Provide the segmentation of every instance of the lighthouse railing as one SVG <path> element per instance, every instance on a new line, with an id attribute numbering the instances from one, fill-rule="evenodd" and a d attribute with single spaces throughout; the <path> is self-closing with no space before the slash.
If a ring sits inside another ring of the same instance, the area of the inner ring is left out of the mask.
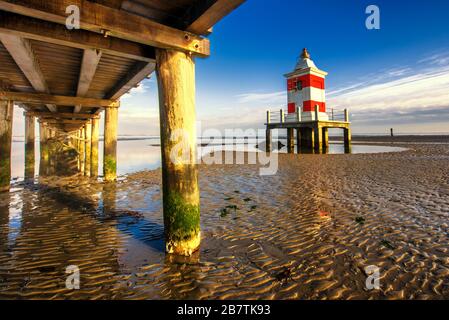
<path id="1" fill-rule="evenodd" d="M 349 122 L 349 114 L 348 109 L 339 109 L 331 108 L 326 112 L 328 116 L 330 121 L 347 122 Z"/>

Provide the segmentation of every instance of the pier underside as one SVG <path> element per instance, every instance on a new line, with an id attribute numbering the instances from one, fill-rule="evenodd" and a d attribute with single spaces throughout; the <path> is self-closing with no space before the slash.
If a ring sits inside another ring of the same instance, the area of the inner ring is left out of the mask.
<path id="1" fill-rule="evenodd" d="M 119 99 L 154 73 L 161 63 L 164 68 L 159 68 L 158 75 L 168 81 L 159 87 L 162 112 L 170 114 L 178 110 L 189 110 L 192 117 L 186 124 L 183 117 L 167 118 L 161 117 L 161 136 L 168 136 L 173 129 L 181 128 L 194 137 L 195 109 L 195 99 L 187 101 L 182 97 L 195 97 L 194 58 L 210 56 L 210 43 L 206 36 L 212 32 L 213 25 L 238 7 L 245 0 L 144 0 L 56 0 L 52 1 L 30 0 L 0 0 L 0 191 L 9 191 L 13 108 L 17 106 L 25 110 L 27 151 L 26 162 L 26 177 L 32 180 L 36 173 L 32 164 L 34 160 L 34 126 L 36 119 L 40 127 L 41 164 L 44 168 L 56 153 L 65 148 L 54 148 L 56 140 L 78 153 L 78 170 L 89 177 L 98 177 L 98 160 L 99 122 L 100 116 L 104 111 L 104 180 L 110 182 L 116 180 L 118 111 L 120 106 Z M 176 234 L 183 234 L 185 227 L 182 222 L 190 212 L 184 204 L 194 204 L 199 209 L 198 188 L 194 170 L 170 166 L 168 162 L 164 162 L 164 189 L 183 184 L 187 178 L 191 188 L 176 190 L 176 199 L 183 206 L 177 206 L 170 202 L 171 196 L 164 196 L 164 208 L 171 208 L 178 220 L 169 219 L 167 229 Z M 195 243 L 199 244 L 199 216 L 195 226 L 188 226 L 189 230 L 195 230 Z M 181 169 L 191 173 L 187 176 L 176 174 Z M 197 145 L 193 137 L 189 144 Z M 183 241 L 193 241 L 183 236 Z M 172 252 L 183 251 L 170 248 Z M 171 234 L 166 234 L 169 239 L 173 238 Z M 191 247 L 186 253 L 193 252 Z"/>

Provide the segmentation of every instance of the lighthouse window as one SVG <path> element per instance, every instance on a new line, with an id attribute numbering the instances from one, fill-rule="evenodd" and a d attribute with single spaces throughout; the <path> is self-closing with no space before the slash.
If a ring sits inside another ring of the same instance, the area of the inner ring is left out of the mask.
<path id="1" fill-rule="evenodd" d="M 299 89 L 299 91 L 303 89 L 302 81 L 298 81 L 296 87 L 298 91 Z"/>

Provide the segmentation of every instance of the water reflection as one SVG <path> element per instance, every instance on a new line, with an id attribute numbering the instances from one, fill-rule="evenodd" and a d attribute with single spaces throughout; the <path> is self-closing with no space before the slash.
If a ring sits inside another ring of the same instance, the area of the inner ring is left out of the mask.
<path id="1" fill-rule="evenodd" d="M 153 170 L 159 168 L 161 163 L 160 157 L 161 157 L 159 138 L 128 138 L 127 140 L 118 140 L 117 169 L 118 175 L 123 175 L 144 170 Z M 263 146 L 265 139 L 245 138 L 234 138 L 220 139 L 203 138 L 199 140 L 199 155 L 203 156 L 212 152 L 223 151 L 236 151 L 259 152 L 258 145 Z M 397 152 L 405 150 L 404 148 L 373 145 L 363 145 L 353 144 L 351 150 L 345 150 L 344 143 L 332 143 L 326 153 L 333 154 L 354 153 L 352 154 L 365 153 Z M 23 141 L 19 140 L 14 140 L 12 148 L 12 176 L 15 178 L 23 179 L 24 175 L 24 154 Z M 58 175 L 62 174 L 69 169 L 71 170 L 67 175 L 73 174 L 74 163 L 69 163 L 69 167 L 62 159 L 50 159 L 48 156 L 48 161 L 56 163 Z M 49 166 L 50 162 L 46 162 L 47 157 L 43 156 L 44 163 L 40 164 L 42 157 L 36 157 L 36 168 L 40 168 L 41 175 L 55 174 L 54 167 Z M 273 140 L 273 145 L 279 144 L 280 148 L 277 152 L 287 153 L 286 140 L 281 138 L 278 143 Z M 103 150 L 103 142 L 100 140 L 99 151 L 99 168 L 100 175 L 103 171 L 103 156 L 101 150 Z M 80 161 L 77 164 L 78 171 L 83 171 L 85 165 Z M 314 153 L 314 151 L 309 150 L 305 150 L 300 153 Z M 38 155 L 39 153 L 39 144 L 37 143 L 35 148 Z M 84 157 L 81 153 L 80 158 Z"/>

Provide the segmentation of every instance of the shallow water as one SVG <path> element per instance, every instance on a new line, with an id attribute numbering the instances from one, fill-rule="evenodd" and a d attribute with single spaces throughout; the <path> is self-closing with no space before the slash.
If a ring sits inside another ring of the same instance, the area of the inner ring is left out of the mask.
<path id="1" fill-rule="evenodd" d="M 158 138 L 135 138 L 131 137 L 118 141 L 117 162 L 117 171 L 118 175 L 123 175 L 144 170 L 153 170 L 159 168 L 161 163 L 160 142 Z M 236 146 L 231 138 L 228 142 L 226 146 L 222 146 L 221 140 L 200 139 L 199 155 L 204 155 L 211 152 L 224 150 L 231 151 L 235 150 L 239 151 L 256 152 L 260 151 L 256 148 L 258 141 L 255 139 L 246 140 L 242 139 L 236 139 Z M 23 179 L 24 173 L 24 143 L 19 139 L 15 139 L 12 145 L 12 179 L 19 180 Z M 389 146 L 367 145 L 354 144 L 351 151 L 352 154 L 367 153 L 398 152 L 406 150 L 405 148 Z M 339 143 L 331 143 L 328 154 L 341 154 L 345 153 L 343 144 Z M 99 149 L 99 173 L 103 171 L 102 166 L 103 152 L 103 142 L 100 140 Z M 40 154 L 39 153 L 39 143 L 35 143 L 36 155 Z M 35 167 L 39 169 L 39 157 L 36 156 L 36 162 Z M 282 153 L 288 153 L 285 146 L 279 151 Z M 211 146 L 205 146 L 203 145 L 211 142 Z M 285 144 L 286 140 L 280 140 Z"/>

